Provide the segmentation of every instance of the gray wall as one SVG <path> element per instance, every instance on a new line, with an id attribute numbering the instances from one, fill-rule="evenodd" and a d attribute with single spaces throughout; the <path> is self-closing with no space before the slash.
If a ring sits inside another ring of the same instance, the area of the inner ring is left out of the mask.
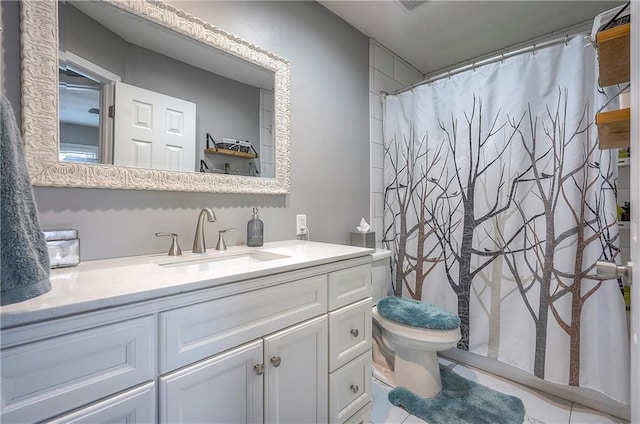
<path id="1" fill-rule="evenodd" d="M 227 234 L 229 243 L 243 242 L 246 238 L 246 223 L 251 217 L 251 207 L 258 206 L 265 225 L 265 241 L 295 239 L 295 214 L 306 213 L 312 240 L 348 244 L 349 234 L 362 216 L 369 217 L 368 38 L 315 2 L 195 2 L 177 2 L 177 6 L 253 43 L 287 58 L 291 64 L 291 194 L 284 196 L 186 193 L 35 187 L 42 225 L 46 228 L 76 228 L 80 231 L 82 260 L 161 252 L 168 249 L 168 240 L 154 238 L 155 231 L 178 232 L 183 249 L 191 248 L 198 210 L 204 206 L 213 207 L 219 220 L 207 227 L 207 244 L 215 246 L 218 228 L 237 227 L 239 232 Z M 18 86 L 20 77 L 15 63 L 5 63 L 2 77 L 4 88 Z M 3 59 L 17 58 L 18 38 L 13 34 L 3 34 Z M 17 111 L 19 99 L 14 93 L 10 98 Z M 12 2 L 2 1 L 1 8 L 13 9 Z M 4 33 L 11 28 L 4 25 Z"/>

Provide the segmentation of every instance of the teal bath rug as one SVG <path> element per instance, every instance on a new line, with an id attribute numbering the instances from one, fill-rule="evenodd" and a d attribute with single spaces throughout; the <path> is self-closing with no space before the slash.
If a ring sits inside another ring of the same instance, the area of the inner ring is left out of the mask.
<path id="1" fill-rule="evenodd" d="M 426 421 L 430 424 L 520 424 L 524 422 L 525 409 L 523 403 L 519 398 L 501 393 L 466 379 L 454 373 L 445 367 L 440 366 L 443 389 L 436 397 L 429 399 L 422 398 L 402 387 L 395 388 L 388 395 L 389 401 L 394 405 L 402 407 L 408 412 Z"/>

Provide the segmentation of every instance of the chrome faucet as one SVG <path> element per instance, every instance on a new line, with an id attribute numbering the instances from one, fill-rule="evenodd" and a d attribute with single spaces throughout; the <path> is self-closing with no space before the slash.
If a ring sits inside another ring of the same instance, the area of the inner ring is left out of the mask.
<path id="1" fill-rule="evenodd" d="M 204 231 L 204 219 L 206 215 L 208 222 L 216 222 L 216 216 L 210 208 L 203 208 L 198 216 L 197 225 L 195 233 L 192 251 L 194 253 L 202 253 L 206 252 L 205 236 Z"/>

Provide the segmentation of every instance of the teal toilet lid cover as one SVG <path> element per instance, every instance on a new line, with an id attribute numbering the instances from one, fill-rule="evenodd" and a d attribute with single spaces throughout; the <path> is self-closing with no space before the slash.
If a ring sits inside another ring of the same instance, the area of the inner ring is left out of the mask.
<path id="1" fill-rule="evenodd" d="M 414 327 L 435 330 L 453 330 L 459 327 L 460 321 L 458 316 L 436 305 L 405 298 L 391 296 L 382 299 L 378 301 L 377 306 L 378 313 L 383 317 L 391 321 L 401 324 Z"/>

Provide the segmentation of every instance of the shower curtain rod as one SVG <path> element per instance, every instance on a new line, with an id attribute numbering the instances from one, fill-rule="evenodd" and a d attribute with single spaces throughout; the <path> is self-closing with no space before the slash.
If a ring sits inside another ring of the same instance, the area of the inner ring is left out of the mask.
<path id="1" fill-rule="evenodd" d="M 429 84 L 437 80 L 450 77 L 459 73 L 485 65 L 497 62 L 518 55 L 529 52 L 534 52 L 539 49 L 562 43 L 568 44 L 570 36 L 578 34 L 576 33 L 572 34 L 568 32 L 565 36 L 544 42 L 534 43 L 532 45 L 485 59 L 467 64 L 453 70 L 441 73 L 406 87 L 394 91 L 390 93 L 383 91 L 379 93 L 383 99 L 389 95 L 397 95 L 425 84 Z"/>

